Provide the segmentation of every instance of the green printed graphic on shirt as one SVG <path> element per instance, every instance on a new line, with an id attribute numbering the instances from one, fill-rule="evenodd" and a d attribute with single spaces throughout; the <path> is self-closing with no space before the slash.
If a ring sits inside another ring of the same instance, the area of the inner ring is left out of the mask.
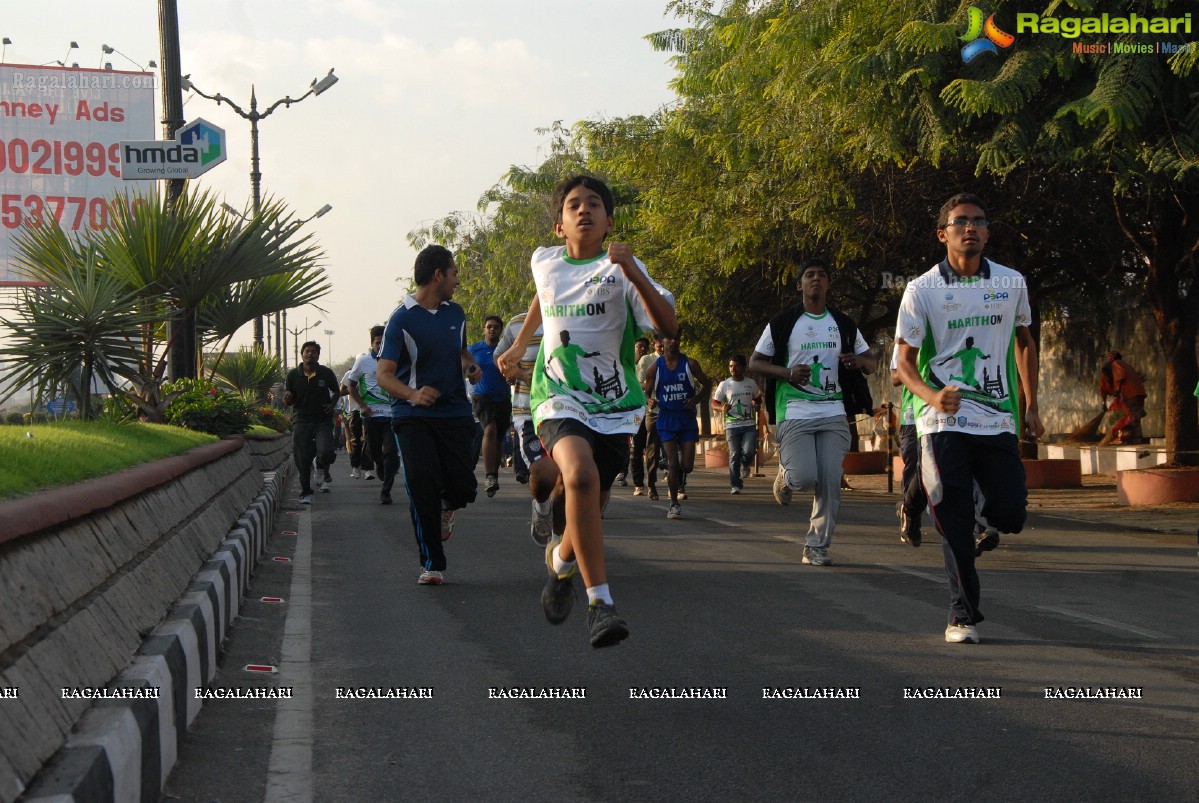
<path id="1" fill-rule="evenodd" d="M 776 420 L 826 417 L 844 413 L 843 396 L 839 381 L 840 362 L 838 357 L 841 352 L 840 331 L 833 316 L 827 310 L 820 315 L 803 314 L 795 324 L 787 343 L 775 344 L 767 327 L 754 350 L 768 356 L 774 356 L 778 348 L 786 349 L 788 367 L 806 365 L 812 370 L 806 383 L 780 381 L 775 384 L 775 396 L 772 402 L 775 406 Z M 868 346 L 858 331 L 852 351 L 858 355 L 868 351 Z"/>

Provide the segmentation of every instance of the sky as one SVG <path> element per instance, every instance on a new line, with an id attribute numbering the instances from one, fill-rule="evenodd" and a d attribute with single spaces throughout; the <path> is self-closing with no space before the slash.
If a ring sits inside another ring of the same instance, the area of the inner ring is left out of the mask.
<path id="1" fill-rule="evenodd" d="M 655 52 L 643 36 L 684 24 L 664 14 L 667 0 L 607 0 L 603 3 L 539 0 L 255 0 L 251 2 L 179 0 L 181 71 L 208 95 L 223 94 L 248 110 L 252 86 L 261 110 L 285 96 L 298 97 L 333 67 L 340 81 L 323 94 L 277 110 L 258 124 L 263 194 L 283 201 L 302 219 L 329 203 L 333 211 L 305 225 L 323 250 L 333 292 L 317 304 L 326 312 L 307 307 L 288 312 L 288 328 L 314 326 L 303 339 L 319 339 L 324 364 L 337 363 L 368 348 L 368 327 L 385 321 L 406 289 L 415 255 L 404 236 L 414 228 L 458 210 L 473 210 L 482 193 L 498 182 L 511 165 L 537 165 L 548 156 L 549 136 L 536 131 L 553 123 L 650 113 L 672 101 L 670 54 Z M 134 70 L 159 57 L 157 3 L 147 0 L 108 0 L 103 3 L 45 1 L 5 4 L 0 34 L 13 42 L 4 49 L 4 64 L 40 64 L 62 59 L 72 40 L 80 44 L 64 61 L 92 69 L 109 60 L 116 70 Z M 185 92 L 184 114 L 188 121 L 201 117 L 225 129 L 229 142 L 229 158 L 191 184 L 215 191 L 238 210 L 250 208 L 250 124 L 224 106 Z M 252 342 L 249 324 L 235 337 L 234 346 Z M 156 108 L 154 137 L 161 137 L 161 108 Z M 103 43 L 120 52 L 103 56 Z"/>

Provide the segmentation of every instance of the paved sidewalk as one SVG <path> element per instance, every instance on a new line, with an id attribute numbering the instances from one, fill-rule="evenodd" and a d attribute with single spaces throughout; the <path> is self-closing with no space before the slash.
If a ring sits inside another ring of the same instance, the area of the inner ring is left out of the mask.
<path id="1" fill-rule="evenodd" d="M 1029 511 L 1033 514 L 1040 514 L 1133 530 L 1184 534 L 1194 537 L 1199 526 L 1199 503 L 1176 503 L 1161 505 L 1132 507 L 1116 503 L 1116 478 L 1111 475 L 1083 475 L 1081 488 L 1055 489 L 1034 489 L 1029 491 Z M 849 478 L 853 491 L 845 491 L 846 496 L 888 496 L 886 474 L 854 475 Z M 776 464 L 770 463 L 762 470 L 772 477 Z M 702 468 L 697 464 L 697 471 L 717 473 L 722 470 Z M 899 485 L 896 481 L 893 499 L 898 500 Z"/>

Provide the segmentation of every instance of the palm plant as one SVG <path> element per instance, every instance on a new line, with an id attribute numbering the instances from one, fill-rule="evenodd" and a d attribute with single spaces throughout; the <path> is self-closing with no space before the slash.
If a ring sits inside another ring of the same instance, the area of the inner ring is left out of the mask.
<path id="1" fill-rule="evenodd" d="M 248 402 L 257 405 L 265 403 L 271 387 L 282 379 L 282 361 L 277 357 L 248 348 L 243 348 L 219 360 L 214 358 L 209 361 L 208 366 L 212 377 L 220 387 L 234 391 Z"/>
<path id="2" fill-rule="evenodd" d="M 0 351 L 5 360 L 12 389 L 4 401 L 24 385 L 36 386 L 39 397 L 45 397 L 47 390 L 62 385 L 75 390 L 81 417 L 92 418 L 91 390 L 96 379 L 111 393 L 121 392 L 121 386 L 136 379 L 142 355 L 139 344 L 142 327 L 152 323 L 154 317 L 136 305 L 136 293 L 117 275 L 102 269 L 96 251 L 48 231 L 36 230 L 33 236 L 27 231 L 20 241 L 27 248 L 32 240 L 39 240 L 47 246 L 40 252 L 45 261 L 35 262 L 26 257 L 19 259 L 29 278 L 45 286 L 24 290 L 12 320 L 0 318 L 0 324 L 9 330 L 8 342 Z"/>

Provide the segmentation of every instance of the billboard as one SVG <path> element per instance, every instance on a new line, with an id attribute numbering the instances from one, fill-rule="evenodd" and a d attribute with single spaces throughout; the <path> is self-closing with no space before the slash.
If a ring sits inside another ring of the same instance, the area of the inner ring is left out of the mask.
<path id="1" fill-rule="evenodd" d="M 108 226 L 109 206 L 116 191 L 125 193 L 127 185 L 121 180 L 121 141 L 150 139 L 153 135 L 156 77 L 151 73 L 23 65 L 0 65 L 0 286 L 24 284 L 13 258 L 13 235 L 26 223 L 35 225 L 54 216 L 66 231 L 103 230 Z"/>

